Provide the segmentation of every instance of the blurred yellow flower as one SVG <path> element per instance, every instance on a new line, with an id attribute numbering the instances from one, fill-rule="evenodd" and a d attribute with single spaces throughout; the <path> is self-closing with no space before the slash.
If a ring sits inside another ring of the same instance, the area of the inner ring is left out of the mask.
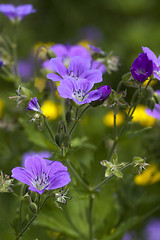
<path id="1" fill-rule="evenodd" d="M 33 50 L 35 54 L 36 52 L 38 49 L 38 48 L 42 47 L 41 50 L 45 52 L 46 52 L 46 49 L 47 48 L 49 48 L 55 44 L 52 42 L 45 43 L 41 42 L 39 42 L 35 44 L 34 49 Z M 44 46 L 44 47 L 43 48 L 43 46 Z M 45 47 L 46 47 L 46 48 L 45 48 Z"/>
<path id="2" fill-rule="evenodd" d="M 88 49 L 89 51 L 89 46 L 88 45 L 92 43 L 86 40 L 81 40 L 83 41 L 78 42 L 78 45 L 80 45 Z"/>
<path id="3" fill-rule="evenodd" d="M 157 165 L 153 164 L 149 166 L 141 173 L 143 174 L 139 174 L 135 176 L 134 180 L 135 184 L 143 186 L 152 184 L 157 182 L 160 181 L 160 172 Z"/>
<path id="4" fill-rule="evenodd" d="M 46 83 L 46 79 L 42 78 L 35 78 L 35 85 L 34 83 L 35 87 L 40 91 L 38 92 L 42 92 L 44 90 Z"/>
<path id="5" fill-rule="evenodd" d="M 0 119 L 3 115 L 4 103 L 2 99 L 0 99 Z"/>
<path id="6" fill-rule="evenodd" d="M 57 104 L 50 100 L 45 100 L 47 101 L 44 101 L 41 107 L 41 109 L 43 113 L 49 120 L 53 120 L 55 119 L 62 114 L 61 106 L 58 104 Z"/>
<path id="7" fill-rule="evenodd" d="M 150 86 L 154 86 L 157 82 L 157 80 L 152 80 L 149 85 Z M 145 87 L 150 79 L 149 77 L 143 84 L 142 86 Z"/>
<path id="8" fill-rule="evenodd" d="M 141 124 L 142 126 L 146 127 L 153 126 L 156 120 L 154 120 L 156 119 L 152 117 L 147 115 L 145 112 L 146 107 L 142 105 L 138 105 L 133 115 L 132 123 L 133 122 L 137 122 Z"/>
<path id="9" fill-rule="evenodd" d="M 104 125 L 111 127 L 114 125 L 114 115 L 112 111 L 110 111 L 104 116 L 103 121 Z M 118 126 L 122 124 L 125 118 L 124 114 L 121 112 L 119 112 L 116 117 L 116 125 Z"/>

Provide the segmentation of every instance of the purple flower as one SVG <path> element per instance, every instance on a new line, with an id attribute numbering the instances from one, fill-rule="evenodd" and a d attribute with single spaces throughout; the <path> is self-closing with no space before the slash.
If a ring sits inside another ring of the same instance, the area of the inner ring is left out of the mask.
<path id="1" fill-rule="evenodd" d="M 150 220 L 145 228 L 144 233 L 145 240 L 159 240 L 160 238 L 160 220 L 159 218 L 155 218 Z"/>
<path id="2" fill-rule="evenodd" d="M 138 57 L 138 58 L 135 59 L 133 63 L 131 68 L 131 72 L 134 78 L 135 79 L 140 82 L 144 82 L 152 73 L 153 71 L 153 64 L 152 60 L 148 60 L 150 59 L 148 58 L 146 53 L 140 53 Z"/>
<path id="3" fill-rule="evenodd" d="M 155 54 L 148 48 L 146 47 L 142 47 L 144 53 L 146 53 L 150 61 L 151 60 L 153 63 L 153 73 L 154 77 L 158 79 L 159 81 L 160 79 L 160 56 L 157 58 Z"/>
<path id="4" fill-rule="evenodd" d="M 71 79 L 65 79 L 65 80 L 60 82 L 60 87 L 59 85 L 57 89 L 59 93 L 59 95 L 63 98 L 67 98 L 71 99 L 78 104 L 83 104 L 90 103 L 90 102 L 98 100 L 101 97 L 102 93 L 101 91 L 96 90 L 90 91 L 92 88 L 94 84 L 92 81 L 88 81 L 84 79 L 77 80 L 73 78 L 69 78 Z"/>
<path id="5" fill-rule="evenodd" d="M 16 20 L 20 21 L 27 15 L 32 14 L 30 13 L 35 13 L 36 11 L 31 4 L 26 4 L 17 6 L 17 7 L 11 4 L 0 4 L 0 12 L 1 12 L 6 16 L 13 22 Z"/>
<path id="6" fill-rule="evenodd" d="M 37 155 L 32 156 L 34 157 L 28 157 L 25 162 L 25 168 L 20 167 L 16 167 L 12 169 L 12 177 L 23 183 L 27 184 L 29 186 L 29 190 L 42 194 L 45 190 L 52 190 L 57 189 L 63 187 L 69 183 L 71 181 L 70 176 L 67 170 L 67 166 L 66 168 L 61 162 L 55 161 L 48 165 L 47 164 L 45 159 Z"/>
<path id="7" fill-rule="evenodd" d="M 122 238 L 122 240 L 134 240 L 132 239 L 138 240 L 138 239 L 135 232 L 127 232 L 127 234 L 126 232 Z"/>
<path id="8" fill-rule="evenodd" d="M 2 60 L 0 60 L 0 70 L 1 68 L 4 64 Z"/>
<path id="9" fill-rule="evenodd" d="M 107 85 L 104 85 L 100 87 L 96 90 L 101 92 L 101 95 L 99 99 L 97 100 L 102 100 L 103 101 L 110 95 L 111 91 L 111 87 Z"/>
<path id="10" fill-rule="evenodd" d="M 34 156 L 35 155 L 37 155 L 45 159 L 47 164 L 47 165 L 52 163 L 54 162 L 47 159 L 50 158 L 52 156 L 51 152 L 45 151 L 37 152 L 31 151 L 29 152 L 28 152 L 24 154 L 23 153 L 22 160 L 22 166 L 24 167 L 25 166 L 25 162 L 27 158 L 30 158 Z"/>
<path id="11" fill-rule="evenodd" d="M 50 63 L 53 69 L 57 74 L 53 73 L 51 73 L 47 74 L 47 78 L 51 79 L 53 81 L 71 80 L 73 79 L 77 81 L 82 80 L 89 81 L 93 83 L 97 83 L 102 81 L 102 74 L 99 70 L 95 69 L 90 69 L 91 65 L 91 61 L 90 60 L 79 56 L 76 56 L 71 58 L 69 63 L 68 70 L 64 65 L 62 59 L 58 57 L 56 58 L 52 58 L 50 61 Z"/>
<path id="12" fill-rule="evenodd" d="M 23 81 L 27 81 L 28 80 L 33 76 L 34 69 L 33 65 L 34 67 L 34 62 L 32 58 L 28 58 L 26 59 L 22 59 L 18 61 L 18 71 L 20 76 Z"/>
<path id="13" fill-rule="evenodd" d="M 155 106 L 153 110 L 151 110 L 148 108 L 145 110 L 146 114 L 156 119 L 160 119 L 160 104 L 155 104 Z M 157 92 L 160 97 L 160 90 L 158 91 L 157 89 L 156 94 Z"/>
<path id="14" fill-rule="evenodd" d="M 78 31 L 78 37 L 82 39 L 86 39 L 91 42 L 93 42 L 93 43 L 102 41 L 104 38 L 104 36 L 101 30 L 95 26 L 86 26 L 82 28 Z"/>
<path id="15" fill-rule="evenodd" d="M 43 113 L 40 107 L 38 101 L 36 96 L 35 99 L 34 97 L 31 101 L 30 100 L 26 109 L 27 110 L 38 112 L 42 114 L 43 114 Z"/>

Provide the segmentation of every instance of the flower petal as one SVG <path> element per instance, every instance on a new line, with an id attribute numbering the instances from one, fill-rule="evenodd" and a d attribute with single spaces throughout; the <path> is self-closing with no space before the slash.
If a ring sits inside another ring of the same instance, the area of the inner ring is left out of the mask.
<path id="1" fill-rule="evenodd" d="M 70 175 L 67 171 L 58 171 L 60 172 L 56 172 L 53 176 L 51 180 L 50 184 L 47 188 L 47 190 L 51 190 L 63 187 L 68 184 L 71 180 Z"/>
<path id="2" fill-rule="evenodd" d="M 153 51 L 152 51 L 147 47 L 142 47 L 143 52 L 147 54 L 148 58 L 151 60 L 157 65 L 158 60 L 156 56 Z"/>
<path id="3" fill-rule="evenodd" d="M 51 47 L 50 49 L 55 53 L 56 57 L 58 57 L 63 58 L 68 56 L 68 52 L 66 46 L 62 44 L 56 44 L 52 46 Z"/>
<path id="4" fill-rule="evenodd" d="M 70 49 L 70 55 L 69 53 L 70 57 L 76 56 L 79 56 L 90 59 L 91 61 L 91 57 L 89 52 L 85 47 L 78 45 L 74 45 L 76 46 L 71 46 Z"/>
<path id="5" fill-rule="evenodd" d="M 51 66 L 54 72 L 58 73 L 63 79 L 68 73 L 68 70 L 67 69 L 64 65 L 61 58 L 57 57 L 56 58 L 52 58 L 50 61 Z"/>
<path id="6" fill-rule="evenodd" d="M 94 69 L 87 71 L 84 77 L 89 81 L 93 82 L 94 83 L 98 83 L 102 81 L 103 80 L 102 77 L 102 72 L 98 70 Z"/>
<path id="7" fill-rule="evenodd" d="M 52 161 L 52 162 L 49 166 L 48 164 L 48 168 L 47 175 L 51 177 L 52 175 L 53 177 L 53 174 L 59 171 L 67 171 L 67 167 L 65 166 L 60 162 L 56 161 Z"/>
<path id="8" fill-rule="evenodd" d="M 80 77 L 80 76 L 83 77 L 83 76 L 86 72 L 87 71 L 90 69 L 90 60 L 79 56 L 74 56 L 76 57 L 72 57 L 70 61 L 68 69 L 70 75 L 72 72 L 75 76 Z"/>
<path id="9" fill-rule="evenodd" d="M 101 96 L 102 95 L 101 91 L 95 90 L 91 91 L 87 94 L 86 98 L 87 102 L 87 103 L 91 103 L 90 102 L 98 100 Z"/>
<path id="10" fill-rule="evenodd" d="M 39 175 L 37 176 L 42 176 L 40 175 L 44 174 L 42 173 L 47 171 L 47 164 L 45 160 L 46 159 L 44 159 L 41 157 L 37 155 L 36 155 L 32 157 L 28 157 L 25 162 L 25 167 L 30 173 L 33 177 Z"/>
<path id="11" fill-rule="evenodd" d="M 28 184 L 26 185 L 31 185 L 31 174 L 25 169 L 20 167 L 16 167 L 12 169 L 12 173 L 11 177 L 12 177 L 23 183 Z"/>
<path id="12" fill-rule="evenodd" d="M 74 81 L 71 77 L 71 79 L 64 79 L 64 80 L 60 82 L 60 86 L 57 87 L 58 93 L 59 91 L 59 96 L 63 98 L 67 98 L 72 99 L 72 97 L 73 89 L 77 88 L 77 83 L 75 79 Z"/>
<path id="13" fill-rule="evenodd" d="M 62 79 L 60 76 L 54 73 L 48 73 L 47 76 L 47 78 L 52 80 L 53 81 L 61 81 Z"/>

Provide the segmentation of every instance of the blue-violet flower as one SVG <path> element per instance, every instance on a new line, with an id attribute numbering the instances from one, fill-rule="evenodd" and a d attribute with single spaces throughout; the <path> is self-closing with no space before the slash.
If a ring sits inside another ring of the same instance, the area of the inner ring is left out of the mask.
<path id="1" fill-rule="evenodd" d="M 82 80 L 89 81 L 93 83 L 98 83 L 102 81 L 102 74 L 99 70 L 95 69 L 90 69 L 91 65 L 91 61 L 82 57 L 78 56 L 76 56 L 71 58 L 69 63 L 68 70 L 65 66 L 61 58 L 57 57 L 58 58 L 52 58 L 50 61 L 50 65 L 51 63 L 53 70 L 58 74 L 52 73 L 47 74 L 47 78 L 53 80 L 51 81 L 73 80 L 73 79 L 77 81 Z"/>
<path id="2" fill-rule="evenodd" d="M 138 58 L 135 59 L 133 63 L 131 68 L 131 72 L 135 80 L 140 81 L 138 82 L 143 82 L 152 74 L 153 70 L 153 64 L 152 60 L 148 60 L 150 59 L 148 58 L 146 53 L 140 53 L 138 57 Z"/>
<path id="3" fill-rule="evenodd" d="M 52 190 L 57 189 L 63 187 L 69 183 L 71 181 L 69 172 L 67 171 L 67 167 L 64 166 L 61 162 L 55 161 L 48 165 L 47 166 L 46 160 L 41 157 L 37 155 L 34 156 L 26 159 L 25 164 L 25 168 L 20 167 L 16 167 L 12 169 L 12 177 L 23 183 L 27 184 L 29 186 L 29 190 L 42 194 L 45 190 Z"/>
<path id="4" fill-rule="evenodd" d="M 28 110 L 41 113 L 42 115 L 43 113 L 39 105 L 37 97 L 36 97 L 34 98 L 31 100 L 30 100 L 26 109 L 28 112 Z"/>
<path id="5" fill-rule="evenodd" d="M 17 20 L 20 21 L 27 15 L 32 14 L 30 13 L 35 13 L 36 11 L 31 4 L 27 4 L 16 6 L 15 6 L 11 4 L 0 4 L 0 12 L 1 12 L 6 16 L 13 22 Z"/>

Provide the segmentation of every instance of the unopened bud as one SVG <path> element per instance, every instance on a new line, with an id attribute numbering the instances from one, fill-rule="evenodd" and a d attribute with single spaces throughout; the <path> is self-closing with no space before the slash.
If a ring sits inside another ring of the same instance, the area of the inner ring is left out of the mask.
<path id="1" fill-rule="evenodd" d="M 68 147 L 70 143 L 70 136 L 67 134 L 63 134 L 63 143 L 65 147 Z"/>
<path id="2" fill-rule="evenodd" d="M 27 98 L 30 99 L 32 95 L 32 92 L 28 89 L 24 87 L 21 87 L 20 89 Z"/>
<path id="3" fill-rule="evenodd" d="M 61 148 L 63 141 L 63 136 L 60 134 L 56 134 L 55 137 L 55 141 L 60 148 Z"/>
<path id="4" fill-rule="evenodd" d="M 30 209 L 35 215 L 37 212 L 37 205 L 35 203 L 31 202 L 30 203 Z"/>
<path id="5" fill-rule="evenodd" d="M 54 53 L 51 49 L 50 49 L 48 49 L 47 54 L 47 55 L 49 59 L 57 57 L 56 56 Z"/>
<path id="6" fill-rule="evenodd" d="M 148 108 L 152 111 L 154 109 L 156 102 L 154 97 L 151 98 L 147 100 L 147 104 Z"/>
<path id="7" fill-rule="evenodd" d="M 156 92 L 154 92 L 153 96 L 157 104 L 159 104 L 160 102 L 160 95 Z"/>
<path id="8" fill-rule="evenodd" d="M 71 111 L 67 111 L 66 114 L 66 120 L 68 126 L 71 122 Z"/>

